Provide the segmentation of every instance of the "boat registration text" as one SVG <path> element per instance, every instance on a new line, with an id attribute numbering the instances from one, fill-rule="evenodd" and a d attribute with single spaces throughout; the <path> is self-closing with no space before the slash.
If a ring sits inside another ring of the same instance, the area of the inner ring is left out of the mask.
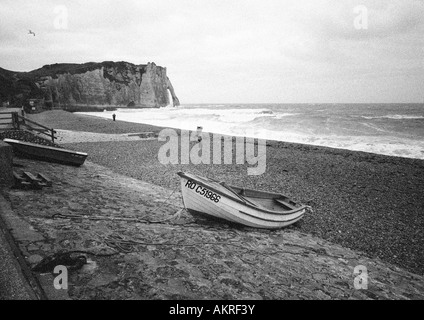
<path id="1" fill-rule="evenodd" d="M 190 181 L 192 180 L 187 180 L 185 187 L 186 187 L 192 190 L 195 190 L 195 192 L 216 203 L 218 203 L 221 197 L 221 196 L 215 193 L 200 185 L 197 185 L 196 182 Z"/>

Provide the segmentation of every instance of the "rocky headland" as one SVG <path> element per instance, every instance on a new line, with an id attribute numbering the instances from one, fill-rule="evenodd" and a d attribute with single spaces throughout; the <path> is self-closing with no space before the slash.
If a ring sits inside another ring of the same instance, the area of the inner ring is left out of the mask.
<path id="1" fill-rule="evenodd" d="M 39 69 L 28 72 L 15 72 L 0 68 L 0 101 L 15 105 L 23 105 L 30 99 L 37 99 L 48 108 L 59 108 L 86 107 L 94 106 L 99 107 L 106 106 L 129 107 L 146 107 L 155 108 L 171 105 L 178 106 L 180 102 L 168 77 L 166 68 L 158 66 L 154 62 L 143 65 L 137 65 L 126 62 L 115 62 L 107 61 L 99 63 L 92 62 L 81 64 L 58 64 L 46 65 Z M 170 101 L 168 92 L 170 93 L 172 101 Z"/>

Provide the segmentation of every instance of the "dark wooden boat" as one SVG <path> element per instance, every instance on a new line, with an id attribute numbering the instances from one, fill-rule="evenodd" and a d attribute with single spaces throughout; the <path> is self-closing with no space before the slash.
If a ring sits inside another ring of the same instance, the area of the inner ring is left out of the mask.
<path id="1" fill-rule="evenodd" d="M 224 219 L 231 222 L 256 228 L 275 229 L 285 227 L 294 223 L 301 219 L 305 213 L 310 207 L 296 203 L 282 194 L 242 188 L 234 186 L 230 186 L 222 182 L 185 172 L 177 172 L 181 179 L 181 186 L 184 205 L 190 212 L 205 214 L 215 218 Z"/>
<path id="2" fill-rule="evenodd" d="M 88 155 L 87 153 L 80 152 L 59 148 L 41 145 L 17 140 L 9 139 L 4 139 L 3 141 L 11 145 L 15 154 L 26 158 L 58 163 L 70 165 L 75 166 L 79 166 L 83 164 Z"/>

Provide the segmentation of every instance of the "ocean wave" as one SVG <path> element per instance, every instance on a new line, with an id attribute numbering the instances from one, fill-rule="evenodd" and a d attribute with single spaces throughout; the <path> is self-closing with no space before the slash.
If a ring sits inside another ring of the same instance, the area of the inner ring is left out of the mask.
<path id="1" fill-rule="evenodd" d="M 281 119 L 287 117 L 293 116 L 300 115 L 300 113 L 280 113 L 276 114 L 276 119 Z"/>
<path id="2" fill-rule="evenodd" d="M 266 110 L 259 112 L 259 114 L 273 114 L 273 111 L 269 110 Z"/>
<path id="3" fill-rule="evenodd" d="M 300 109 L 268 107 L 263 108 L 249 107 L 237 108 L 232 105 L 226 109 L 203 107 L 188 107 L 164 109 L 120 109 L 116 111 L 118 120 L 156 125 L 161 127 L 174 128 L 194 131 L 198 126 L 202 126 L 204 132 L 212 132 L 220 134 L 251 137 L 269 140 L 275 140 L 315 145 L 413 158 L 424 159 L 424 143 L 422 139 L 422 128 L 421 123 L 411 121 L 407 123 L 392 121 L 399 120 L 424 119 L 421 111 L 415 109 L 409 114 L 404 114 L 408 110 L 401 110 L 397 111 L 387 110 L 377 113 L 379 110 L 354 113 L 350 111 L 330 110 L 328 114 Z M 81 113 L 110 119 L 114 112 L 109 111 L 97 113 Z M 377 121 L 372 119 L 382 119 Z M 402 130 L 398 130 L 401 126 Z"/>
<path id="4" fill-rule="evenodd" d="M 385 119 L 402 120 L 407 120 L 420 119 L 424 119 L 424 116 L 412 115 L 400 115 L 397 114 L 393 115 L 375 116 L 361 116 L 362 118 L 370 120 L 373 119 Z"/>

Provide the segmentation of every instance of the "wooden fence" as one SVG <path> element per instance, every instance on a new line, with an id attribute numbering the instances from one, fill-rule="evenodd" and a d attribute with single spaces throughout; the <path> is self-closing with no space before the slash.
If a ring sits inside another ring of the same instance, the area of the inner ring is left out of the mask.
<path id="1" fill-rule="evenodd" d="M 10 124 L 12 123 L 13 115 L 13 113 L 11 112 L 0 112 L 0 124 L 1 128 L 5 127 Z"/>
<path id="2" fill-rule="evenodd" d="M 18 112 L 0 112 L 0 130 L 25 130 L 38 133 L 39 134 L 45 135 L 54 142 L 57 138 L 55 135 L 57 132 L 53 129 L 47 127 L 18 114 Z"/>

